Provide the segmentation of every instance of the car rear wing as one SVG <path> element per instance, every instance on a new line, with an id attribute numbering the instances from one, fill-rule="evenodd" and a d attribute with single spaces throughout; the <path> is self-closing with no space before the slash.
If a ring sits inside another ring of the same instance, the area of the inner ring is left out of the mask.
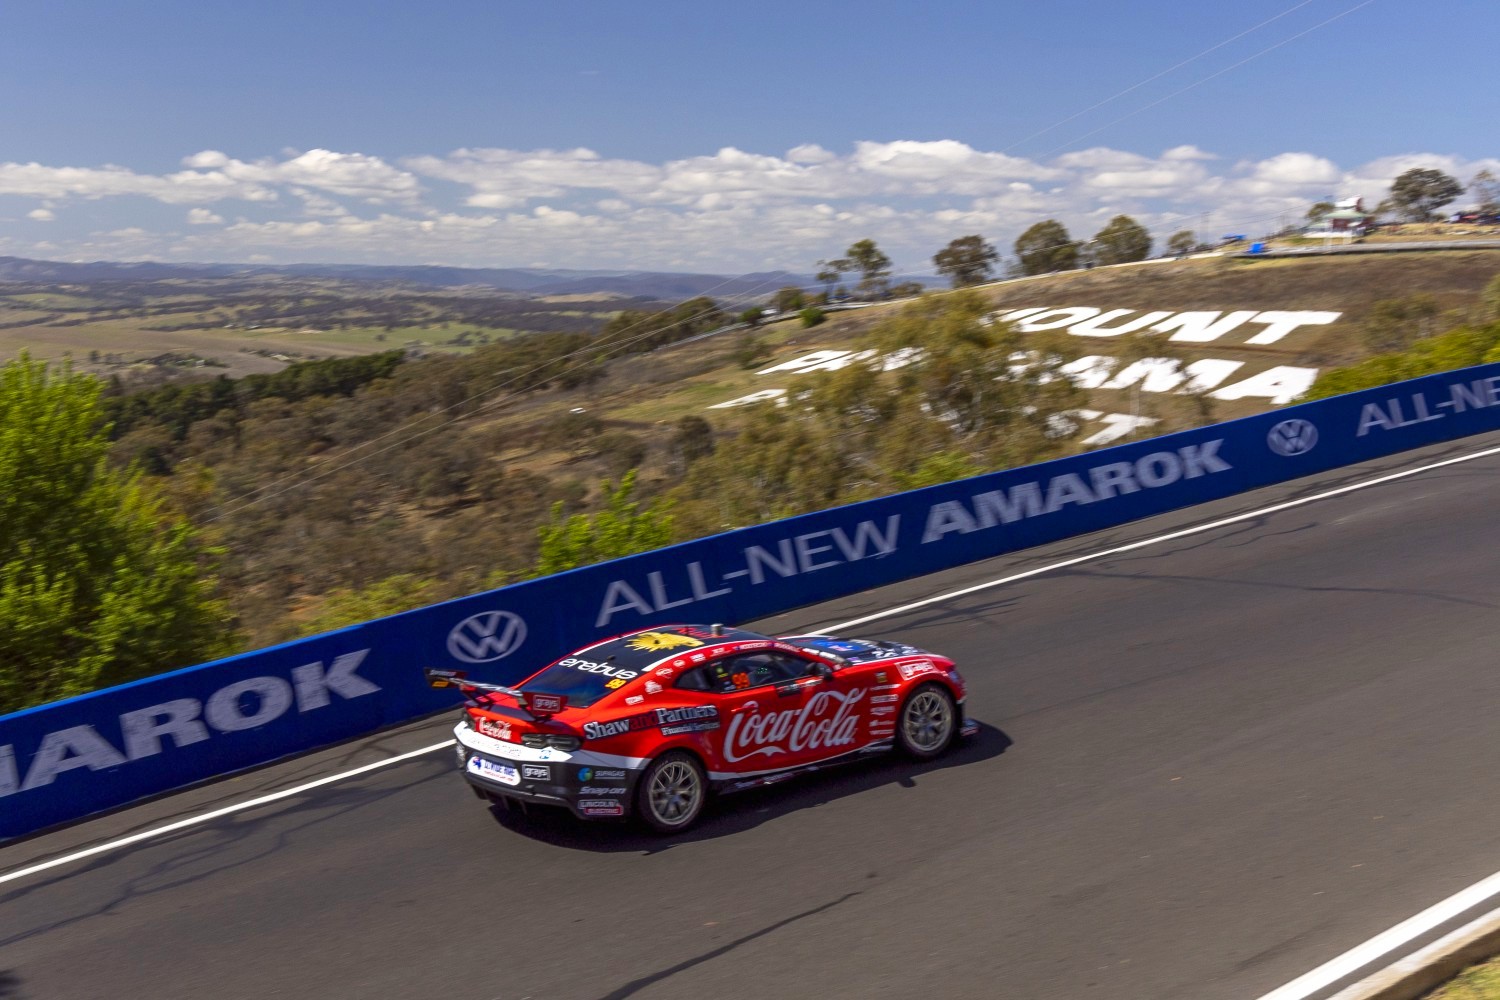
<path id="1" fill-rule="evenodd" d="M 466 697 L 471 698 L 477 693 L 496 693 L 508 695 L 515 698 L 521 708 L 535 719 L 544 720 L 560 712 L 567 706 L 567 696 L 538 692 L 525 692 L 513 687 L 468 679 L 465 672 L 424 668 L 424 674 L 430 687 L 435 689 L 458 688 Z"/>

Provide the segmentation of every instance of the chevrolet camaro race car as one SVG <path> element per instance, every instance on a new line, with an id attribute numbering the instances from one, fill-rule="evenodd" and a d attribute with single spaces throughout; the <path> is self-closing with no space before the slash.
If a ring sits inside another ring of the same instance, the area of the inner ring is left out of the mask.
<path id="1" fill-rule="evenodd" d="M 951 660 L 900 643 L 806 635 L 776 638 L 722 626 L 668 625 L 607 639 L 560 659 L 513 687 L 477 682 L 456 671 L 426 670 L 432 687 L 458 687 L 468 699 L 455 731 L 459 768 L 478 796 L 499 803 L 521 802 L 565 807 L 583 819 L 636 815 L 658 832 L 675 833 L 695 823 L 710 793 L 743 790 L 862 755 L 896 749 L 922 761 L 943 753 L 957 736 L 973 735 L 978 726 L 964 720 L 965 683 Z"/>

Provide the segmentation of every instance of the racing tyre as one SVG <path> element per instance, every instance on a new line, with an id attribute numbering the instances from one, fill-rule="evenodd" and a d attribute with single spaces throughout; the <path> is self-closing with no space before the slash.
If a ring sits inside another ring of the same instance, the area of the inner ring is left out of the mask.
<path id="1" fill-rule="evenodd" d="M 645 770 L 639 783 L 637 794 L 637 813 L 648 826 L 658 833 L 671 834 L 687 829 L 696 821 L 705 803 L 708 789 L 705 774 L 699 762 L 690 754 L 673 750 L 654 760 Z"/>
<path id="2" fill-rule="evenodd" d="M 928 760 L 936 757 L 946 750 L 954 739 L 958 726 L 958 713 L 953 697 L 946 687 L 935 683 L 928 683 L 919 687 L 908 696 L 901 709 L 896 730 L 897 744 L 905 754 L 919 760 Z"/>

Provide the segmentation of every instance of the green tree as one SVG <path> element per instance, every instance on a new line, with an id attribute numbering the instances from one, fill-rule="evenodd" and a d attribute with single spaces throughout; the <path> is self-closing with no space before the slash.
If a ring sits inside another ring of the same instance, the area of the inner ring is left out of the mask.
<path id="1" fill-rule="evenodd" d="M 861 297 L 867 299 L 879 298 L 886 292 L 891 272 L 891 261 L 884 253 L 880 251 L 873 240 L 868 238 L 856 242 L 850 246 L 846 252 L 846 258 L 853 266 L 851 270 L 858 271 L 862 277 L 857 289 Z"/>
<path id="2" fill-rule="evenodd" d="M 1403 350 L 1415 341 L 1431 334 L 1434 320 L 1441 311 L 1435 296 L 1425 293 L 1416 293 L 1401 298 L 1383 299 L 1374 303 L 1361 331 L 1365 344 L 1373 351 L 1382 353 Z"/>
<path id="3" fill-rule="evenodd" d="M 805 295 L 802 289 L 794 286 L 787 286 L 778 290 L 774 297 L 772 305 L 779 313 L 786 313 L 799 310 L 805 306 Z"/>
<path id="4" fill-rule="evenodd" d="M 826 315 L 822 309 L 810 306 L 800 311 L 799 315 L 803 328 L 809 328 L 818 325 L 825 321 Z"/>
<path id="5" fill-rule="evenodd" d="M 1335 207 L 1334 203 L 1325 200 L 1316 202 L 1309 207 L 1304 216 L 1304 220 L 1309 224 L 1313 224 L 1322 220 L 1324 216 L 1334 211 Z"/>
<path id="6" fill-rule="evenodd" d="M 1098 262 L 1104 265 L 1136 262 L 1146 259 L 1150 254 L 1153 241 L 1148 231 L 1131 217 L 1124 215 L 1118 215 L 1094 236 Z"/>
<path id="7" fill-rule="evenodd" d="M 103 419 L 100 382 L 65 366 L 57 370 L 24 354 L 0 369 L 0 474 L 6 486 L 0 501 L 0 713 L 207 660 L 233 651 L 231 619 L 204 567 L 214 555 L 183 516 L 169 508 L 157 486 L 137 472 L 114 470 L 107 464 L 108 428 Z"/>
<path id="8" fill-rule="evenodd" d="M 1438 170 L 1429 168 L 1412 168 L 1399 176 L 1391 186 L 1390 198 L 1396 210 L 1407 220 L 1419 222 L 1430 220 L 1438 208 L 1453 202 L 1464 189 L 1456 179 Z"/>
<path id="9" fill-rule="evenodd" d="M 949 276 L 954 289 L 982 283 L 991 278 L 994 266 L 1000 256 L 997 250 L 979 235 L 969 235 L 954 239 L 933 257 L 934 265 L 939 273 Z"/>
<path id="10" fill-rule="evenodd" d="M 1175 233 L 1168 239 L 1167 247 L 1173 254 L 1182 255 L 1191 253 L 1197 248 L 1197 239 L 1193 231 L 1183 230 Z"/>
<path id="11" fill-rule="evenodd" d="M 1500 214 L 1500 181 L 1488 168 L 1478 172 L 1469 183 L 1468 190 L 1476 202 L 1476 210 L 1480 213 L 1486 215 Z"/>
<path id="12" fill-rule="evenodd" d="M 324 595 L 315 613 L 298 627 L 298 635 L 310 636 L 414 609 L 440 600 L 442 596 L 438 581 L 410 574 L 396 574 L 362 589 L 341 587 L 332 589 Z"/>
<path id="13" fill-rule="evenodd" d="M 739 322 L 754 328 L 759 326 L 762 318 L 762 308 L 758 306 L 752 306 L 745 309 L 739 314 L 737 318 Z"/>
<path id="14" fill-rule="evenodd" d="M 539 529 L 540 552 L 535 571 L 541 576 L 666 546 L 672 541 L 673 517 L 664 507 L 643 506 L 633 498 L 637 474 L 632 470 L 624 475 L 617 485 L 607 482 L 602 485 L 607 504 L 605 509 L 593 514 L 580 513 L 564 518 L 562 502 L 553 505 L 550 522 Z"/>
<path id="15" fill-rule="evenodd" d="M 834 287 L 840 280 L 843 274 L 854 269 L 852 263 L 846 259 L 841 258 L 830 260 L 820 260 L 817 265 L 819 269 L 815 275 L 816 280 L 825 285 L 824 297 L 825 301 L 832 296 Z"/>
<path id="16" fill-rule="evenodd" d="M 712 455 L 715 450 L 714 432 L 711 424 L 704 418 L 694 415 L 682 416 L 677 422 L 669 449 L 671 456 L 681 469 L 685 470 L 698 460 Z"/>
<path id="17" fill-rule="evenodd" d="M 1072 240 L 1064 226 L 1055 220 L 1045 220 L 1030 227 L 1017 238 L 1014 245 L 1023 275 L 1035 275 L 1076 268 L 1079 249 L 1078 244 Z"/>

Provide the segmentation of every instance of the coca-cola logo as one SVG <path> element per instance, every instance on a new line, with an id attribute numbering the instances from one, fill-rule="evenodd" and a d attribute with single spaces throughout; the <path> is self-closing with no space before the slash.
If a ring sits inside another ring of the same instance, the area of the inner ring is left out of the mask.
<path id="1" fill-rule="evenodd" d="M 756 701 L 749 702 L 731 721 L 726 734 L 724 756 L 727 761 L 736 762 L 755 756 L 802 752 L 827 747 L 843 746 L 854 742 L 859 719 L 855 708 L 866 694 L 865 688 L 846 692 L 820 691 L 799 708 L 763 712 Z"/>
<path id="2" fill-rule="evenodd" d="M 495 739 L 506 741 L 512 741 L 512 731 L 510 722 L 492 720 L 488 718 L 479 718 L 477 728 L 480 733 Z"/>

